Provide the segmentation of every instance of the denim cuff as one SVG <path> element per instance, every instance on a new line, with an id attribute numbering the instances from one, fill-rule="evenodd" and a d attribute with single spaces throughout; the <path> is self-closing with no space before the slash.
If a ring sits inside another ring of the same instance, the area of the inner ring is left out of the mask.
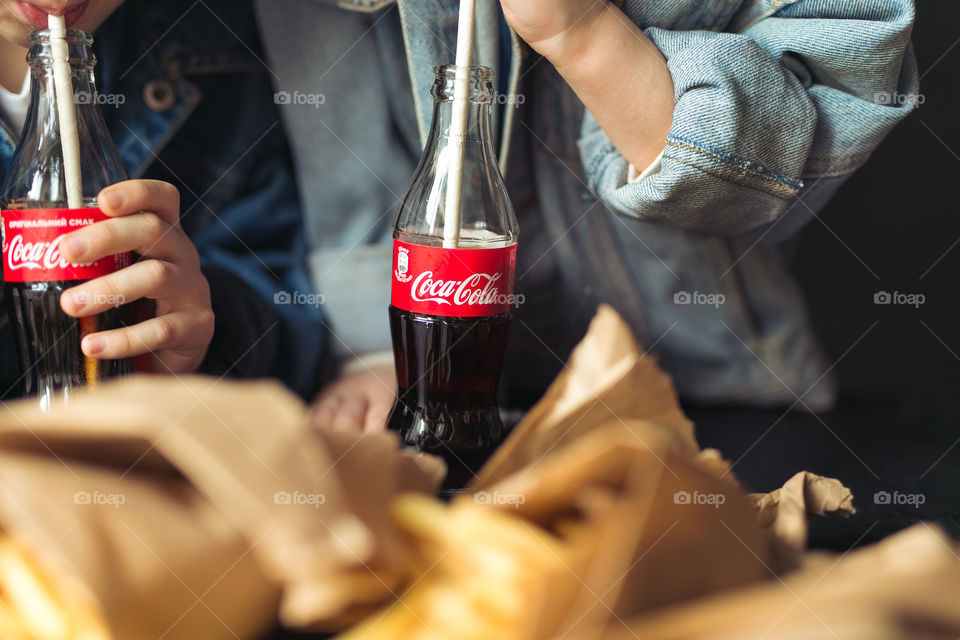
<path id="1" fill-rule="evenodd" d="M 770 222 L 784 211 L 803 186 L 800 176 L 812 145 L 818 114 L 801 82 L 749 38 L 738 34 L 703 32 L 675 32 L 653 28 L 645 32 L 665 55 L 674 84 L 677 103 L 660 171 L 646 180 L 629 183 L 629 165 L 588 112 L 579 145 L 589 185 L 611 209 L 646 220 L 663 222 L 683 228 L 721 235 L 738 234 Z"/>
<path id="2" fill-rule="evenodd" d="M 589 187 L 613 210 L 645 220 L 714 235 L 739 235 L 774 223 L 790 211 L 797 198 L 823 205 L 824 182 L 832 191 L 863 164 L 883 139 L 918 103 L 916 64 L 909 39 L 914 14 L 910 3 L 899 3 L 880 13 L 852 3 L 830 18 L 821 18 L 814 8 L 799 4 L 745 25 L 743 33 L 649 28 L 644 31 L 665 57 L 675 88 L 676 107 L 660 172 L 631 183 L 629 165 L 589 113 L 585 117 L 579 146 Z"/>

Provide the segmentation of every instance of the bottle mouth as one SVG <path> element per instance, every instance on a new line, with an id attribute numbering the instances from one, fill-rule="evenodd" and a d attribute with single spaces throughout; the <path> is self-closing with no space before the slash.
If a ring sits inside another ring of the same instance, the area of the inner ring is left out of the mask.
<path id="1" fill-rule="evenodd" d="M 91 34 L 84 31 L 72 29 L 66 29 L 65 41 L 69 44 L 84 45 L 88 45 L 92 46 L 93 38 Z M 32 45 L 40 45 L 49 44 L 51 37 L 51 29 L 40 29 L 32 32 L 28 37 L 28 42 Z"/>
<path id="2" fill-rule="evenodd" d="M 68 48 L 68 60 L 71 66 L 81 68 L 92 68 L 97 62 L 92 50 L 93 38 L 91 34 L 80 30 L 68 29 L 64 39 Z M 40 29 L 32 32 L 28 38 L 30 46 L 26 61 L 32 66 L 53 64 L 51 29 Z"/>
<path id="3" fill-rule="evenodd" d="M 492 103 L 496 96 L 493 84 L 494 72 L 490 67 L 475 65 L 469 67 L 469 101 L 479 103 Z M 467 68 L 451 64 L 433 67 L 436 79 L 431 92 L 437 102 L 450 102 L 454 100 L 456 80 L 459 74 Z"/>

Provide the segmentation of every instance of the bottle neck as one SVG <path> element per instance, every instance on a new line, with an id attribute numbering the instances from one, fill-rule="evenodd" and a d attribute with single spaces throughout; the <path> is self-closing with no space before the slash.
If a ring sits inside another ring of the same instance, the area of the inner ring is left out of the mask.
<path id="1" fill-rule="evenodd" d="M 458 248 L 498 248 L 515 244 L 518 232 L 516 218 L 497 165 L 492 133 L 492 105 L 495 99 L 492 81 L 493 71 L 483 67 L 470 67 L 466 121 L 462 130 L 454 126 L 456 84 L 457 74 L 465 71 L 451 65 L 436 68 L 436 81 L 432 89 L 435 103 L 432 125 L 422 157 L 411 185 L 402 201 L 395 228 L 395 238 L 418 245 L 441 246 L 452 234 L 444 228 L 451 216 L 446 216 L 446 208 L 452 199 L 447 197 L 451 184 L 460 189 Z M 455 161 L 461 151 L 463 155 L 462 167 Z M 457 129 L 457 136 L 451 137 L 451 129 Z M 461 176 L 450 173 L 459 168 Z"/>
<path id="2" fill-rule="evenodd" d="M 53 135 L 58 139 L 60 126 L 58 118 L 53 51 L 49 36 L 40 31 L 36 33 L 27 58 L 31 73 L 31 102 L 25 126 L 25 138 L 32 134 L 39 137 Z M 92 42 L 86 34 L 70 31 L 67 38 L 72 94 L 69 98 L 73 101 L 80 141 L 92 139 L 96 131 L 105 130 L 98 104 L 93 68 L 96 61 L 92 51 Z"/>
<path id="3" fill-rule="evenodd" d="M 425 149 L 425 161 L 435 166 L 438 162 L 446 166 L 448 153 L 452 154 L 455 147 L 464 147 L 464 163 L 480 165 L 491 163 L 496 164 L 496 156 L 494 152 L 492 138 L 492 111 L 490 102 L 471 101 L 468 106 L 466 126 L 462 138 L 451 140 L 450 135 L 454 105 L 453 101 L 437 101 L 434 108 L 433 121 Z"/>
<path id="4" fill-rule="evenodd" d="M 8 172 L 3 194 L 4 208 L 40 208 L 69 206 L 65 166 L 61 141 L 61 128 L 58 98 L 72 100 L 77 130 L 83 202 L 85 206 L 93 206 L 100 189 L 126 178 L 126 170 L 112 142 L 100 109 L 93 72 L 95 62 L 90 35 L 77 31 L 67 31 L 68 57 L 72 90 L 65 96 L 57 96 L 54 67 L 54 56 L 49 31 L 41 30 L 31 34 L 31 47 L 27 58 L 31 71 L 31 102 L 20 141 Z"/>

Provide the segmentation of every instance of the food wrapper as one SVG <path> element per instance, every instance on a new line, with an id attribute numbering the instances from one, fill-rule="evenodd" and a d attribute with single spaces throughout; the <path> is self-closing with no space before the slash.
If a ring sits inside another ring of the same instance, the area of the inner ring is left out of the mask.
<path id="1" fill-rule="evenodd" d="M 840 482 L 801 471 L 772 494 L 746 494 L 719 451 L 699 449 L 691 423 L 683 416 L 670 380 L 635 342 L 624 322 L 609 307 L 601 307 L 585 339 L 573 353 L 566 369 L 478 475 L 467 493 L 445 506 L 418 499 L 401 498 L 394 506 L 395 518 L 409 538 L 412 581 L 403 597 L 345 634 L 341 640 L 399 640 L 436 638 L 530 640 L 553 638 L 762 638 L 766 629 L 784 638 L 831 637 L 796 594 L 805 593 L 860 633 L 849 637 L 922 637 L 896 634 L 908 625 L 893 615 L 881 619 L 870 615 L 871 608 L 896 597 L 896 588 L 869 589 L 874 577 L 903 579 L 908 565 L 872 570 L 870 555 L 889 557 L 889 548 L 866 549 L 844 558 L 805 552 L 809 519 L 828 512 L 853 513 L 852 495 Z M 910 575 L 913 580 L 938 580 L 956 593 L 957 569 L 950 542 L 908 537 L 888 544 L 925 547 L 930 560 Z M 949 603 L 941 594 L 927 610 L 907 606 L 890 610 L 919 615 L 913 629 Z M 847 598 L 857 603 L 852 615 L 844 614 Z"/>
<path id="2" fill-rule="evenodd" d="M 855 514 L 852 493 L 836 479 L 828 478 L 804 471 L 796 474 L 787 481 L 783 487 L 767 494 L 753 494 L 749 496 L 758 511 L 759 522 L 768 533 L 773 563 L 778 573 L 797 567 L 802 561 L 806 549 L 809 518 L 831 512 L 844 516 Z"/>
<path id="3" fill-rule="evenodd" d="M 276 384 L 226 382 L 203 378 L 141 378 L 102 385 L 96 392 L 77 394 L 67 407 L 59 406 L 44 414 L 30 402 L 12 403 L 0 413 L 0 527 L 42 578 L 82 596 L 113 638 L 250 638 L 279 620 L 294 627 L 341 627 L 387 597 L 406 577 L 388 508 L 393 497 L 407 491 L 433 492 L 444 470 L 439 460 L 401 452 L 393 435 L 311 430 L 304 404 Z"/>
<path id="4" fill-rule="evenodd" d="M 641 351 L 627 325 L 611 307 L 600 306 L 586 336 L 574 350 L 567 365 L 542 398 L 530 411 L 477 475 L 471 486 L 476 489 L 491 486 L 508 475 L 519 472 L 535 472 L 538 468 L 536 463 L 549 453 L 571 443 L 605 423 L 616 425 L 639 442 L 649 444 L 649 448 L 693 456 L 699 451 L 692 424 L 680 410 L 675 390 L 669 377 L 657 367 L 654 357 Z"/>
<path id="5" fill-rule="evenodd" d="M 960 548 L 937 527 L 921 522 L 878 543 L 839 556 L 825 553 L 809 553 L 803 568 L 775 581 L 764 581 L 748 588 L 730 591 L 684 605 L 636 616 L 567 637 L 573 640 L 656 638 L 660 640 L 729 640 L 760 637 L 771 640 L 837 640 L 954 640 L 960 636 L 960 606 L 956 597 L 960 590 Z"/>
<path id="6" fill-rule="evenodd" d="M 122 471 L 106 470 L 73 461 L 67 467 L 53 456 L 0 453 L 0 520 L 3 524 L 6 561 L 0 564 L 3 605 L 0 616 L 12 618 L 12 626 L 0 635 L 6 640 L 25 640 L 29 638 L 202 638 L 252 637 L 264 632 L 274 618 L 280 592 L 279 585 L 264 574 L 250 553 L 251 544 L 183 480 L 157 482 L 134 473 L 123 476 Z M 25 590 L 34 594 L 22 600 Z"/>
<path id="7" fill-rule="evenodd" d="M 852 495 L 839 481 L 800 471 L 771 494 L 747 494 L 719 451 L 700 449 L 668 378 L 634 341 L 622 319 L 603 306 L 568 367 L 463 493 L 446 505 L 432 496 L 445 472 L 441 461 L 400 451 L 392 435 L 310 429 L 304 404 L 274 384 L 140 378 L 105 385 L 45 414 L 28 402 L 12 404 L 0 412 L 0 637 L 10 640 L 204 638 L 256 638 L 277 622 L 296 629 L 345 630 L 342 640 L 490 640 L 658 638 L 957 638 L 960 634 L 956 594 L 960 585 L 959 549 L 936 528 L 921 524 L 881 543 L 840 556 L 805 552 L 809 519 L 830 512 L 852 514 Z"/>

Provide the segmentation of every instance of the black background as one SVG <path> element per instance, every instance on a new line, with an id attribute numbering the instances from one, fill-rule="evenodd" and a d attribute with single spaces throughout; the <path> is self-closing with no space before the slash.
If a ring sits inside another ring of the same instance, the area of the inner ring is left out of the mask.
<path id="1" fill-rule="evenodd" d="M 960 328 L 957 299 L 960 295 L 960 218 L 957 205 L 960 194 L 960 142 L 958 102 L 960 91 L 960 3 L 955 0 L 920 0 L 913 40 L 921 76 L 920 90 L 924 103 L 892 133 L 869 162 L 843 188 L 817 219 L 803 233 L 795 268 L 808 297 L 813 318 L 832 361 L 851 349 L 836 367 L 844 398 L 897 400 L 948 425 L 960 424 Z M 875 292 L 924 293 L 927 302 L 919 308 L 874 305 Z M 875 322 L 879 323 L 854 347 L 850 349 Z"/>

